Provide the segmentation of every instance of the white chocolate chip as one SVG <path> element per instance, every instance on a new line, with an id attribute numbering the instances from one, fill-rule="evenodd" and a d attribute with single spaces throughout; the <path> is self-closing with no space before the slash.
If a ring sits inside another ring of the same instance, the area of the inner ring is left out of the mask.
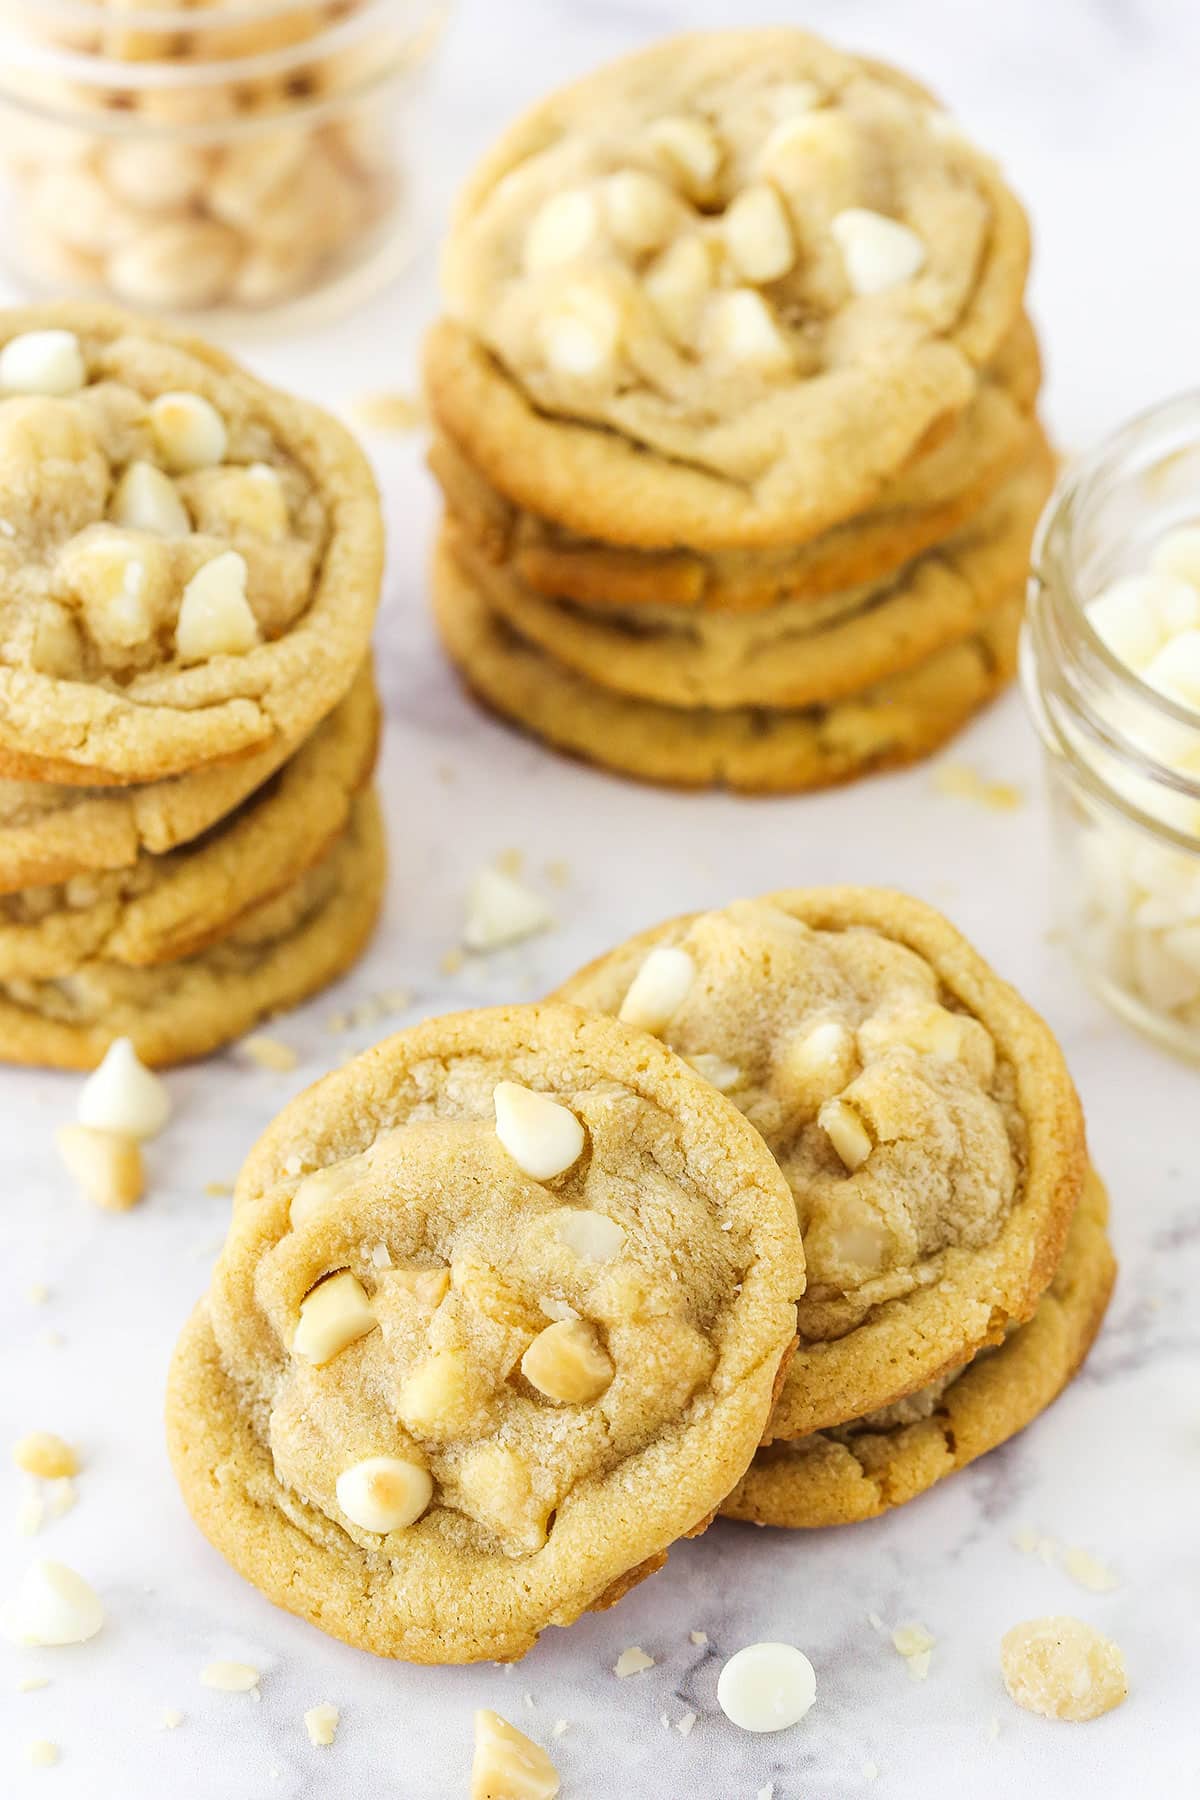
<path id="1" fill-rule="evenodd" d="M 295 1190 L 289 1207 L 289 1221 L 293 1229 L 300 1226 L 317 1210 L 346 1189 L 362 1172 L 362 1159 L 353 1157 L 318 1170 L 303 1178 Z"/>
<path id="2" fill-rule="evenodd" d="M 298 1323 L 292 1339 L 292 1353 L 318 1366 L 326 1363 L 350 1345 L 376 1328 L 378 1321 L 365 1291 L 355 1276 L 348 1271 L 343 1271 L 326 1280 L 309 1293 L 300 1305 Z"/>
<path id="3" fill-rule="evenodd" d="M 351 1522 L 366 1531 L 383 1534 L 406 1528 L 424 1513 L 432 1499 L 433 1481 L 427 1469 L 409 1460 L 391 1456 L 376 1456 L 356 1463 L 337 1477 L 336 1494 L 338 1505 Z"/>
<path id="4" fill-rule="evenodd" d="M 0 1619 L 0 1627 L 11 1642 L 28 1647 L 48 1647 L 82 1643 L 94 1637 L 100 1630 L 104 1621 L 103 1609 L 97 1595 L 82 1577 L 62 1563 L 45 1560 L 31 1564 Z"/>
<path id="5" fill-rule="evenodd" d="M 10 339 L 0 351 L 0 391 L 11 394 L 35 394 L 59 397 L 76 393 L 86 385 L 87 374 L 78 338 L 72 331 L 57 329 L 45 329 L 20 334 Z"/>
<path id="6" fill-rule="evenodd" d="M 489 866 L 478 870 L 471 884 L 463 942 L 471 951 L 486 952 L 513 944 L 549 928 L 554 918 L 540 896 L 514 877 L 498 868 Z"/>
<path id="7" fill-rule="evenodd" d="M 723 236 L 735 268 L 745 280 L 756 283 L 773 281 L 785 275 L 792 268 L 795 257 L 795 246 L 789 219 L 777 192 L 770 184 L 763 183 L 744 189 L 727 209 L 722 222 Z"/>
<path id="8" fill-rule="evenodd" d="M 57 1143 L 63 1162 L 88 1199 L 106 1211 L 127 1211 L 143 1196 L 145 1185 L 144 1168 L 138 1140 L 129 1135 L 76 1124 L 61 1127 L 57 1134 Z"/>
<path id="9" fill-rule="evenodd" d="M 1150 687 L 1194 711 L 1200 711 L 1200 628 L 1180 630 L 1167 641 L 1142 671 L 1142 678 Z M 1186 592 L 1192 595 L 1195 591 L 1185 587 Z"/>
<path id="10" fill-rule="evenodd" d="M 707 1081 L 721 1092 L 728 1093 L 736 1089 L 742 1081 L 742 1071 L 735 1065 L 714 1053 L 700 1052 L 686 1056 L 685 1060 Z"/>
<path id="11" fill-rule="evenodd" d="M 544 1751 L 497 1713 L 489 1710 L 476 1711 L 470 1800 L 555 1800 L 561 1785 L 557 1771 Z"/>
<path id="12" fill-rule="evenodd" d="M 79 1096 L 77 1115 L 80 1123 L 98 1130 L 113 1132 L 142 1140 L 156 1136 L 166 1124 L 170 1111 L 169 1097 L 164 1083 L 142 1064 L 130 1039 L 124 1036 L 113 1041 L 101 1063 L 84 1084 Z"/>
<path id="13" fill-rule="evenodd" d="M 625 1243 L 625 1233 L 621 1226 L 607 1216 L 590 1209 L 580 1209 L 561 1214 L 556 1227 L 556 1235 L 581 1261 L 598 1264 L 609 1261 L 620 1253 Z"/>
<path id="14" fill-rule="evenodd" d="M 851 207 L 836 214 L 831 223 L 831 231 L 841 253 L 851 288 L 858 295 L 870 295 L 889 290 L 911 279 L 921 270 L 927 259 L 926 247 L 917 233 L 901 222 L 865 208 Z"/>
<path id="15" fill-rule="evenodd" d="M 304 1715 L 304 1725 L 310 1743 L 315 1747 L 327 1747 L 333 1744 L 340 1719 L 339 1709 L 328 1702 L 322 1702 L 307 1710 Z"/>
<path id="16" fill-rule="evenodd" d="M 1068 1615 L 1027 1621 L 1008 1630 L 1001 1642 L 1001 1671 L 1008 1694 L 1019 1705 L 1046 1718 L 1078 1722 L 1093 1719 L 1123 1703 L 1129 1691 L 1123 1655 L 1118 1646 L 1084 1622 Z"/>
<path id="17" fill-rule="evenodd" d="M 692 198 L 702 198 L 708 193 L 721 165 L 723 149 L 713 130 L 703 120 L 683 115 L 663 117 L 652 124 L 648 133 L 649 143 L 671 174 Z"/>
<path id="18" fill-rule="evenodd" d="M 521 1369 L 526 1379 L 546 1397 L 560 1404 L 585 1404 L 598 1398 L 610 1385 L 614 1374 L 612 1361 L 600 1343 L 593 1326 L 584 1319 L 551 1323 L 534 1338 L 521 1360 Z"/>
<path id="19" fill-rule="evenodd" d="M 582 1124 L 570 1109 L 547 1095 L 531 1090 L 511 1081 L 502 1081 L 494 1090 L 496 1133 L 502 1145 L 524 1173 L 539 1181 L 550 1180 L 572 1167 L 583 1151 L 585 1139 Z"/>
<path id="20" fill-rule="evenodd" d="M 17 1467 L 26 1473 L 45 1480 L 54 1480 L 75 1475 L 80 1467 L 78 1457 L 73 1447 L 57 1434 L 40 1431 L 26 1434 L 13 1447 L 13 1460 Z"/>
<path id="21" fill-rule="evenodd" d="M 224 460 L 228 445 L 227 429 L 221 415 L 209 401 L 198 394 L 184 391 L 163 393 L 152 402 L 149 414 L 151 428 L 158 450 L 169 469 L 177 473 L 216 465 Z"/>
<path id="22" fill-rule="evenodd" d="M 616 241 L 631 254 L 642 254 L 659 249 L 670 240 L 679 222 L 680 206 L 674 195 L 655 177 L 642 171 L 626 170 L 610 176 L 604 184 L 604 208 L 609 230 Z"/>
<path id="23" fill-rule="evenodd" d="M 655 1665 L 655 1659 L 637 1646 L 629 1646 L 621 1652 L 613 1668 L 613 1672 L 620 1680 L 647 1670 Z"/>
<path id="24" fill-rule="evenodd" d="M 853 1106 L 842 1098 L 836 1097 L 822 1104 L 818 1116 L 818 1123 L 825 1132 L 848 1172 L 852 1173 L 866 1162 L 873 1147 L 873 1141 L 861 1116 Z"/>
<path id="25" fill-rule="evenodd" d="M 144 461 L 134 461 L 124 470 L 115 487 L 110 504 L 110 517 L 119 526 L 164 537 L 185 536 L 191 532 L 191 519 L 171 479 L 155 465 Z"/>
<path id="26" fill-rule="evenodd" d="M 176 652 L 183 663 L 197 663 L 222 654 L 237 655 L 244 654 L 261 641 L 258 626 L 245 594 L 247 565 L 239 553 L 227 550 L 201 566 L 184 588 L 175 633 Z"/>
<path id="27" fill-rule="evenodd" d="M 602 230 L 599 206 L 593 192 L 576 188 L 562 191 L 546 200 L 532 219 L 525 239 L 524 258 L 526 271 L 535 273 L 576 260 L 601 241 Z"/>
<path id="28" fill-rule="evenodd" d="M 764 1642 L 745 1647 L 727 1660 L 720 1673 L 717 1690 L 718 1703 L 729 1720 L 743 1730 L 757 1733 L 779 1731 L 793 1726 L 807 1713 L 816 1698 L 816 1680 L 813 1666 L 803 1652 L 789 1644 Z"/>
<path id="29" fill-rule="evenodd" d="M 597 380 L 607 374 L 614 365 L 621 339 L 621 314 L 613 298 L 600 288 L 579 282 L 570 287 L 540 324 L 543 353 L 550 368 L 562 376 L 583 381 Z"/>
<path id="30" fill-rule="evenodd" d="M 1200 524 L 1178 528 L 1166 534 L 1157 544 L 1150 560 L 1150 568 L 1153 573 L 1172 577 L 1186 582 L 1195 588 L 1200 588 Z"/>
<path id="31" fill-rule="evenodd" d="M 707 303 L 702 323 L 702 344 L 707 353 L 737 365 L 756 369 L 764 373 L 780 372 L 792 366 L 792 351 L 787 339 L 778 327 L 767 303 L 755 289 L 742 287 L 717 294 Z"/>
<path id="32" fill-rule="evenodd" d="M 646 295 L 667 332 L 679 343 L 689 343 L 697 332 L 703 307 L 712 287 L 712 267 L 708 253 L 700 238 L 694 236 L 681 239 L 667 247 L 647 272 L 643 284 Z"/>
<path id="33" fill-rule="evenodd" d="M 202 1685 L 217 1692 L 246 1693 L 257 1689 L 260 1679 L 260 1671 L 251 1665 L 231 1660 L 217 1660 L 202 1668 L 199 1678 Z"/>
<path id="34" fill-rule="evenodd" d="M 622 1001 L 618 1015 L 620 1021 L 656 1035 L 661 1034 L 685 1001 L 696 975 L 696 965 L 689 953 L 679 947 L 659 946 L 650 950 L 637 971 Z"/>

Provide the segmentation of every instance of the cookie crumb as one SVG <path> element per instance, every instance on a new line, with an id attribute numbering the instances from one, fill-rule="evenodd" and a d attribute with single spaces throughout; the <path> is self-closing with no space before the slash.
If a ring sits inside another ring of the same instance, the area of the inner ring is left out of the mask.
<path id="1" fill-rule="evenodd" d="M 22 1678 L 16 1683 L 16 1692 L 21 1693 L 27 1693 L 42 1690 L 51 1684 L 48 1677 L 35 1675 Z"/>
<path id="2" fill-rule="evenodd" d="M 880 1635 L 888 1635 L 887 1628 L 883 1619 L 877 1612 L 871 1611 L 866 1616 L 868 1624 Z"/>
<path id="3" fill-rule="evenodd" d="M 556 1720 L 552 1727 L 551 1735 L 556 1738 L 563 1736 L 570 1729 L 570 1723 L 566 1718 Z"/>
<path id="4" fill-rule="evenodd" d="M 31 1285 L 27 1291 L 27 1299 L 31 1305 L 44 1305 L 50 1297 L 50 1291 L 45 1283 L 38 1282 Z"/>
<path id="5" fill-rule="evenodd" d="M 223 1198 L 232 1196 L 234 1192 L 234 1184 L 226 1181 L 208 1181 L 204 1187 L 204 1195 L 211 1198 Z"/>
<path id="6" fill-rule="evenodd" d="M 942 763 L 933 770 L 933 785 L 938 792 L 948 797 L 960 799 L 980 805 L 992 811 L 1006 812 L 1016 810 L 1024 804 L 1024 795 L 1021 789 L 1013 784 L 985 779 L 980 773 L 969 765 L 956 763 Z"/>
<path id="7" fill-rule="evenodd" d="M 914 1681 L 923 1681 L 927 1678 L 931 1663 L 931 1657 L 936 1641 L 926 1627 L 918 1621 L 909 1621 L 898 1626 L 891 1632 L 891 1640 L 894 1647 L 907 1664 L 909 1675 Z"/>
<path id="8" fill-rule="evenodd" d="M 229 1660 L 219 1660 L 206 1665 L 202 1670 L 199 1678 L 202 1686 L 224 1692 L 250 1692 L 257 1689 L 260 1678 L 260 1671 L 251 1665 Z"/>
<path id="9" fill-rule="evenodd" d="M 30 1741 L 26 1750 L 26 1759 L 30 1766 L 37 1768 L 47 1768 L 56 1765 L 60 1758 L 60 1751 L 55 1743 L 42 1739 Z"/>
<path id="10" fill-rule="evenodd" d="M 756 1800 L 774 1800 L 775 1789 L 773 1781 L 758 1790 Z"/>
<path id="11" fill-rule="evenodd" d="M 44 1431 L 27 1432 L 13 1447 L 13 1460 L 17 1467 L 30 1475 L 49 1480 L 72 1476 L 78 1472 L 79 1464 L 77 1453 L 69 1443 L 56 1433 Z"/>
<path id="12" fill-rule="evenodd" d="M 340 1719 L 339 1709 L 329 1702 L 321 1702 L 306 1711 L 304 1715 L 304 1724 L 310 1743 L 317 1747 L 327 1747 L 333 1744 Z"/>
<path id="13" fill-rule="evenodd" d="M 569 863 L 565 859 L 557 858 L 548 861 L 545 866 L 546 876 L 551 885 L 559 889 L 564 888 L 569 884 L 571 877 L 571 871 Z"/>
<path id="14" fill-rule="evenodd" d="M 461 972 L 465 964 L 465 957 L 463 951 L 457 947 L 451 947 L 445 951 L 439 960 L 439 972 L 446 976 L 452 976 Z"/>
<path id="15" fill-rule="evenodd" d="M 160 1728 L 167 1731 L 175 1731 L 184 1721 L 185 1716 L 182 1711 L 172 1708 L 166 1708 L 160 1715 Z"/>
<path id="16" fill-rule="evenodd" d="M 1040 1533 L 1030 1526 L 1022 1526 L 1014 1533 L 1011 1541 L 1014 1547 L 1024 1554 L 1036 1557 L 1047 1566 L 1052 1566 L 1058 1555 L 1058 1545 L 1055 1539 Z"/>
<path id="17" fill-rule="evenodd" d="M 1062 1555 L 1063 1566 L 1067 1574 L 1081 1586 L 1091 1592 L 1098 1593 L 1111 1592 L 1121 1584 L 1113 1571 L 1083 1548 L 1067 1546 Z"/>
<path id="18" fill-rule="evenodd" d="M 358 396 L 352 403 L 353 418 L 363 430 L 384 435 L 406 435 L 423 428 L 426 421 L 424 409 L 419 399 L 397 391 L 371 391 Z"/>
<path id="19" fill-rule="evenodd" d="M 239 1050 L 243 1056 L 258 1067 L 271 1072 L 290 1072 L 298 1066 L 299 1056 L 291 1046 L 266 1034 L 254 1034 L 240 1041 Z"/>
<path id="20" fill-rule="evenodd" d="M 369 1254 L 372 1265 L 379 1270 L 387 1270 L 393 1266 L 390 1250 L 384 1242 L 374 1244 Z"/>
<path id="21" fill-rule="evenodd" d="M 640 1647 L 630 1646 L 621 1652 L 613 1668 L 613 1673 L 619 1678 L 624 1678 L 644 1671 L 656 1665 L 654 1659 L 645 1653 Z"/>
<path id="22" fill-rule="evenodd" d="M 993 1743 L 997 1741 L 1001 1732 L 1001 1722 L 998 1714 L 993 1714 L 989 1721 L 985 1736 L 987 1743 Z"/>
<path id="23" fill-rule="evenodd" d="M 879 1765 L 873 1760 L 865 1760 L 861 1766 L 861 1772 L 864 1779 L 869 1782 L 873 1782 L 878 1779 L 880 1772 Z"/>
<path id="24" fill-rule="evenodd" d="M 75 1506 L 77 1494 L 73 1479 L 65 1476 L 54 1479 L 48 1484 L 47 1509 L 49 1517 L 53 1519 L 61 1518 Z"/>
<path id="25" fill-rule="evenodd" d="M 16 1527 L 19 1534 L 28 1537 L 35 1535 L 40 1531 L 45 1521 L 46 1508 L 40 1489 L 36 1482 L 31 1478 L 25 1483 L 16 1518 Z"/>
<path id="26" fill-rule="evenodd" d="M 1129 1694 L 1124 1657 L 1118 1646 L 1085 1622 L 1071 1616 L 1056 1616 L 1026 1621 L 1011 1628 L 1002 1639 L 1000 1661 L 1003 1680 L 1010 1697 L 1023 1708 L 1050 1719 L 1080 1722 L 1093 1719 L 1121 1704 Z"/>
<path id="27" fill-rule="evenodd" d="M 693 1711 L 687 1711 L 676 1722 L 676 1729 L 681 1736 L 685 1737 L 689 1736 L 698 1720 L 698 1715 Z"/>

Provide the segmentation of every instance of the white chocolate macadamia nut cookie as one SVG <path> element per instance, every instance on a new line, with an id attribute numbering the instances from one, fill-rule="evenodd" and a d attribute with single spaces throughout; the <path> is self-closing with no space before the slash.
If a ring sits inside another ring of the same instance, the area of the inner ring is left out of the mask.
<path id="1" fill-rule="evenodd" d="M 383 534 L 374 486 L 364 458 L 343 427 L 316 409 L 261 385 L 222 354 L 192 339 L 107 309 L 66 306 L 5 313 L 0 323 L 0 775 L 89 785 L 145 782 L 259 752 L 308 732 L 345 694 L 364 656 L 379 592 Z"/>
<path id="2" fill-rule="evenodd" d="M 660 981 L 673 1005 L 657 1009 L 656 1034 L 701 1070 L 714 1058 L 722 1090 L 763 1134 L 792 1188 L 805 1247 L 809 1285 L 798 1309 L 800 1346 L 785 1379 L 769 1435 L 790 1438 L 859 1417 L 929 1384 L 1031 1314 L 1056 1267 L 1084 1174 L 1084 1140 L 1078 1102 L 1055 1040 L 1042 1022 L 933 909 L 887 890 L 836 889 L 786 892 L 674 922 L 635 938 L 569 980 L 556 996 L 604 1013 L 620 1012 L 670 956 L 691 959 L 691 984 Z"/>
<path id="3" fill-rule="evenodd" d="M 990 162 L 954 132 L 915 82 L 789 28 L 691 34 L 656 45 L 551 96 L 511 127 L 466 187 L 446 253 L 443 278 L 451 317 L 494 357 L 505 431 L 520 424 L 519 447 L 540 474 L 552 431 L 563 441 L 562 487 L 590 468 L 613 511 L 670 512 L 680 542 L 768 542 L 782 531 L 793 544 L 858 510 L 967 405 L 1018 314 L 1029 252 L 1025 218 Z M 520 501 L 484 442 L 502 426 L 499 412 L 462 440 L 498 487 Z M 464 431 L 435 350 L 431 378 L 435 407 L 456 436 Z M 565 512 L 554 493 L 543 510 L 586 532 L 587 495 Z M 633 452 L 643 452 L 643 495 L 619 478 Z M 611 441 L 562 428 L 569 423 L 608 428 Z M 612 537 L 611 520 L 594 518 L 593 535 Z M 634 542 L 640 523 L 631 520 L 620 536 Z"/>
<path id="4" fill-rule="evenodd" d="M 792 1197 L 761 1140 L 722 1096 L 660 1045 L 623 1025 L 556 1005 L 450 1016 L 393 1037 L 312 1088 L 284 1111 L 251 1154 L 237 1185 L 233 1224 L 209 1294 L 183 1335 L 174 1363 L 168 1411 L 172 1457 L 186 1500 L 209 1539 L 270 1598 L 362 1648 L 415 1661 L 449 1662 L 522 1656 L 543 1629 L 610 1602 L 662 1562 L 672 1541 L 701 1530 L 760 1442 L 792 1335 L 804 1268 Z"/>

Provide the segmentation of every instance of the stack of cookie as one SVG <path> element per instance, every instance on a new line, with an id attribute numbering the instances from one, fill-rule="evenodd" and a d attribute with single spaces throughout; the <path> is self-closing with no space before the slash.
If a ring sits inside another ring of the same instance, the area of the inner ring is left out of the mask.
<path id="1" fill-rule="evenodd" d="M 880 889 L 790 891 L 672 922 L 636 937 L 572 977 L 555 997 L 617 1016 L 658 1036 L 731 1099 L 764 1136 L 793 1192 L 805 1248 L 808 1284 L 799 1305 L 799 1343 L 780 1390 L 762 1448 L 721 1509 L 726 1516 L 779 1526 L 810 1527 L 867 1518 L 908 1500 L 1011 1436 L 1046 1408 L 1076 1373 L 1100 1325 L 1115 1275 L 1103 1185 L 1088 1165 L 1079 1102 L 1051 1031 L 938 913 L 914 900 Z"/>
<path id="2" fill-rule="evenodd" d="M 382 527 L 372 477 L 352 438 L 314 407 L 268 389 L 209 346 L 105 308 L 62 307 L 0 314 L 0 1057 L 79 1068 L 96 1063 L 114 1037 L 129 1036 L 145 1062 L 164 1063 L 206 1053 L 332 979 L 360 950 L 374 922 L 383 887 L 383 835 L 370 781 L 380 724 L 368 648 L 381 583 Z"/>
<path id="3" fill-rule="evenodd" d="M 911 79 L 788 28 L 684 36 L 614 66 L 548 99 L 506 133 L 466 188 L 445 255 L 448 314 L 429 337 L 426 368 L 435 439 L 432 460 L 449 505 L 434 569 L 435 611 L 445 646 L 471 689 L 493 710 L 565 751 L 646 780 L 764 790 L 806 789 L 920 756 L 948 738 L 1012 673 L 1030 535 L 1052 478 L 1049 451 L 1033 412 L 1040 378 L 1036 342 L 1023 310 L 1029 246 L 1025 214 L 996 171 Z"/>

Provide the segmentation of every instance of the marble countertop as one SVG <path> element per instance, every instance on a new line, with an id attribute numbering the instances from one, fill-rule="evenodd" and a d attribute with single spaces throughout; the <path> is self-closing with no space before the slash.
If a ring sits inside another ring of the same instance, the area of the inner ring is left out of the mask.
<path id="1" fill-rule="evenodd" d="M 293 1074 L 268 1074 L 227 1055 L 170 1076 L 174 1118 L 150 1151 L 150 1197 L 127 1217 L 97 1216 L 74 1194 L 55 1157 L 53 1129 L 74 1113 L 76 1080 L 42 1073 L 0 1073 L 5 1253 L 0 1262 L 0 1521 L 16 1515 L 21 1489 L 6 1448 L 24 1429 L 54 1428 L 84 1449 L 77 1507 L 31 1540 L 0 1524 L 0 1596 L 34 1554 L 64 1559 L 93 1581 L 108 1608 L 105 1632 L 83 1649 L 0 1653 L 0 1793 L 91 1800 L 463 1800 L 474 1707 L 493 1706 L 545 1741 L 556 1719 L 571 1722 L 554 1748 L 567 1800 L 750 1800 L 772 1782 L 776 1800 L 1146 1794 L 1178 1796 L 1200 1790 L 1195 1722 L 1200 1456 L 1200 1225 L 1195 1122 L 1197 1075 L 1131 1035 L 1086 995 L 1049 931 L 1046 829 L 1036 748 L 1018 697 L 1011 693 L 950 754 L 1023 789 L 1025 805 L 1002 815 L 939 792 L 928 767 L 813 799 L 749 802 L 644 791 L 557 760 L 472 711 L 437 653 L 425 612 L 423 570 L 435 508 L 415 438 L 372 441 L 388 508 L 392 560 L 377 641 L 390 723 L 380 772 L 393 854 L 386 920 L 368 957 L 344 984 L 275 1028 L 303 1059 Z M 940 904 L 1049 1017 L 1063 1040 L 1088 1110 L 1094 1158 L 1111 1185 L 1121 1276 L 1107 1325 L 1084 1374 L 1056 1407 L 1016 1441 L 892 1518 L 839 1531 L 791 1536 L 720 1523 L 610 1612 L 549 1633 L 518 1668 L 418 1669 L 372 1661 L 274 1610 L 226 1568 L 193 1529 L 171 1482 L 159 1427 L 165 1359 L 222 1238 L 227 1203 L 205 1187 L 232 1178 L 248 1145 L 289 1096 L 380 1029 L 330 1035 L 329 1015 L 388 989 L 411 988 L 411 1019 L 447 1008 L 536 995 L 611 942 L 661 916 L 785 884 L 833 881 L 895 883 Z M 1032 303 L 1047 346 L 1049 419 L 1061 442 L 1080 446 L 1126 414 L 1194 380 L 1200 237 L 1194 219 L 1200 14 L 1184 0 L 1017 0 L 1005 7 L 940 0 L 817 0 L 767 9 L 904 62 L 931 81 L 1006 164 L 1035 215 L 1038 253 Z M 735 9 L 700 0 L 464 0 L 435 76 L 437 107 L 419 170 L 432 217 L 504 118 L 556 80 L 682 23 L 717 23 Z M 413 390 L 417 335 L 434 307 L 432 244 L 399 289 L 311 337 L 245 347 L 262 371 L 337 406 L 384 385 Z M 1133 1690 L 1125 1707 L 1088 1727 L 1054 1726 L 1016 1710 L 1000 1687 L 997 1643 L 1015 1620 L 1062 1610 L 1091 1619 L 1124 1647 Z M 554 901 L 557 930 L 449 976 L 440 973 L 473 871 L 511 845 Z M 763 1637 L 799 1643 L 817 1666 L 818 1702 L 799 1728 L 772 1738 L 741 1735 L 716 1709 L 716 1673 L 725 1654 Z M 1088 1549 L 1118 1573 L 1119 1587 L 1097 1596 L 1012 1542 L 1025 1529 Z M 919 1685 L 867 1618 L 923 1620 L 937 1639 L 929 1678 Z M 216 1656 L 262 1668 L 261 1699 L 204 1691 L 197 1675 Z M 322 1699 L 342 1709 L 335 1747 L 310 1748 L 301 1714 Z M 652 1670 L 619 1683 L 610 1668 L 635 1643 L 656 1659 Z M 34 1737 L 61 1745 L 58 1768 L 29 1771 L 23 1748 Z M 551 889 L 544 870 L 562 858 L 568 885 Z M 46 1674 L 50 1686 L 18 1695 L 27 1674 Z M 686 1711 L 699 1714 L 689 1737 L 672 1728 Z M 160 1727 L 166 1708 L 186 1715 L 175 1732 Z"/>

